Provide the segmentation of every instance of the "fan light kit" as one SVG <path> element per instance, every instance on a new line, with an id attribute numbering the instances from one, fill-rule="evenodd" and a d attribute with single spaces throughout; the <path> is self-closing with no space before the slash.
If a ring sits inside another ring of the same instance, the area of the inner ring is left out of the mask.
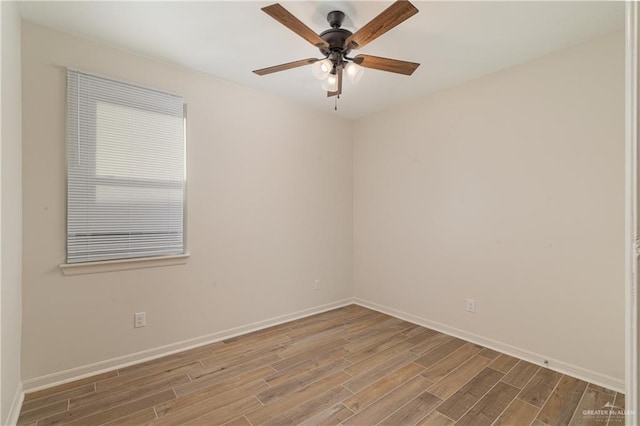
<path id="1" fill-rule="evenodd" d="M 407 0 L 398 0 L 364 26 L 354 33 L 341 27 L 345 17 L 344 13 L 336 10 L 328 13 L 327 20 L 331 28 L 318 35 L 279 4 L 275 4 L 262 8 L 264 12 L 318 48 L 324 57 L 319 59 L 310 58 L 252 71 L 260 76 L 312 64 L 312 72 L 315 77 L 323 81 L 322 88 L 327 91 L 327 97 L 336 96 L 336 101 L 342 92 L 343 70 L 352 84 L 356 84 L 362 77 L 365 68 L 369 68 L 406 75 L 411 75 L 421 64 L 362 54 L 352 57 L 347 56 L 352 50 L 359 49 L 417 13 L 418 9 Z"/>

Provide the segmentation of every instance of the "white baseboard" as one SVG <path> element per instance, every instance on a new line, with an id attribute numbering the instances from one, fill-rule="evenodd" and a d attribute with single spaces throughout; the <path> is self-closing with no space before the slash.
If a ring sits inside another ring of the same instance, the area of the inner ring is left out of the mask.
<path id="1" fill-rule="evenodd" d="M 619 379 L 548 357 L 546 356 L 491 339 L 453 327 L 408 313 L 355 297 L 354 302 L 355 304 L 387 314 L 403 320 L 447 334 L 527 361 L 582 380 L 614 390 L 621 393 L 625 392 L 625 385 L 624 380 Z M 543 364 L 544 359 L 548 361 L 548 365 Z"/>
<path id="2" fill-rule="evenodd" d="M 7 426 L 16 426 L 20 413 L 21 409 L 24 399 L 23 384 L 19 383 L 10 408 L 7 418 Z"/>
<path id="3" fill-rule="evenodd" d="M 143 351 L 70 369 L 23 381 L 24 392 L 31 392 L 59 385 L 128 366 L 159 358 L 176 353 L 263 329 L 345 306 L 353 304 L 353 300 L 349 298 L 343 300 L 283 315 L 222 331 L 215 333 Z"/>
<path id="4" fill-rule="evenodd" d="M 59 385 L 135 364 L 151 360 L 219 341 L 331 310 L 354 303 L 373 310 L 457 337 L 565 374 L 623 393 L 625 386 L 624 381 L 536 353 L 424 318 L 358 298 L 351 298 L 307 309 L 207 335 L 87 365 L 23 381 L 16 395 L 9 419 L 15 421 L 7 423 L 12 426 L 17 420 L 24 396 L 24 392 L 31 392 Z M 543 360 L 547 360 L 549 364 L 544 366 Z"/>

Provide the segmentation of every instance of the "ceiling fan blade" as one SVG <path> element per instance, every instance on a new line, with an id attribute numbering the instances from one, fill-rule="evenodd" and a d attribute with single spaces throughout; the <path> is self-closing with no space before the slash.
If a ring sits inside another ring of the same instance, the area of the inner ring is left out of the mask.
<path id="1" fill-rule="evenodd" d="M 340 95 L 342 92 L 343 69 L 343 67 L 342 66 L 338 66 L 336 71 L 337 73 L 337 80 L 338 90 L 334 92 L 327 92 L 327 97 L 330 97 Z"/>
<path id="2" fill-rule="evenodd" d="M 374 69 L 407 75 L 411 75 L 418 68 L 420 64 L 416 63 L 392 59 L 374 56 L 370 55 L 360 54 L 353 59 L 353 62 L 361 66 Z"/>
<path id="3" fill-rule="evenodd" d="M 417 8 L 407 0 L 398 0 L 389 7 L 345 40 L 345 45 L 352 49 L 359 49 L 409 18 L 418 12 Z"/>
<path id="4" fill-rule="evenodd" d="M 329 44 L 321 38 L 312 30 L 282 6 L 277 3 L 260 9 L 276 20 L 318 48 L 319 46 L 329 47 Z"/>
<path id="5" fill-rule="evenodd" d="M 253 72 L 259 75 L 264 75 L 277 72 L 286 70 L 298 67 L 312 64 L 318 61 L 318 59 L 313 58 L 305 59 L 288 63 L 278 65 L 266 68 L 255 70 Z"/>

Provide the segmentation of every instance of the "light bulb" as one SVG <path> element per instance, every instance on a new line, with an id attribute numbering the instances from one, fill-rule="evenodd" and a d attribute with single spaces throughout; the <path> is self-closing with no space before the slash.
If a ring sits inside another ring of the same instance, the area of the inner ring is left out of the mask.
<path id="1" fill-rule="evenodd" d="M 328 58 L 323 60 L 315 62 L 313 65 L 312 70 L 313 75 L 318 79 L 323 80 L 327 78 L 333 66 L 332 62 Z"/>
<path id="2" fill-rule="evenodd" d="M 355 84 L 361 79 L 364 73 L 364 68 L 361 66 L 353 62 L 350 62 L 346 65 L 345 70 L 347 76 L 352 83 Z"/>
<path id="3" fill-rule="evenodd" d="M 335 74 L 330 74 L 324 82 L 322 86 L 323 89 L 330 92 L 336 92 L 337 90 L 337 78 Z"/>

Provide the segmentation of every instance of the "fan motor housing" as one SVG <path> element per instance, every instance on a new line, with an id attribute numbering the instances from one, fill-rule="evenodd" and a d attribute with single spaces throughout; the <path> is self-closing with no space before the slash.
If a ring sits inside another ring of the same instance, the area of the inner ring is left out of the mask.
<path id="1" fill-rule="evenodd" d="M 349 50 L 345 48 L 345 42 L 348 37 L 352 35 L 352 33 L 345 29 L 337 28 L 333 28 L 322 32 L 319 36 L 329 44 L 329 48 L 325 47 L 320 48 L 321 52 L 326 55 L 332 52 L 336 51 L 340 51 L 347 55 Z"/>
<path id="2" fill-rule="evenodd" d="M 339 52 L 343 55 L 348 53 L 350 49 L 346 49 L 345 42 L 348 37 L 352 35 L 350 31 L 341 28 L 345 18 L 345 14 L 341 11 L 337 10 L 332 10 L 327 15 L 327 21 L 332 28 L 321 33 L 319 36 L 330 45 L 327 47 L 321 47 L 320 50 L 325 56 L 329 56 L 332 53 Z"/>

